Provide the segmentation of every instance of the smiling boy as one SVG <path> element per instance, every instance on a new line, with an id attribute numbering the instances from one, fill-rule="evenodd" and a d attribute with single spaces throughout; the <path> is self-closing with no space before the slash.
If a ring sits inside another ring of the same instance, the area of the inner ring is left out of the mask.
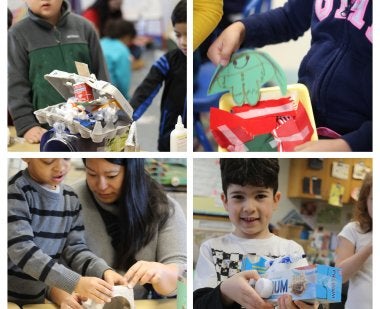
<path id="1" fill-rule="evenodd" d="M 201 245 L 199 258 L 197 263 L 194 284 L 194 308 L 239 308 L 243 306 L 247 308 L 273 308 L 273 304 L 264 301 L 248 283 L 250 279 L 259 279 L 258 274 L 254 271 L 240 272 L 243 255 L 250 254 L 272 258 L 287 255 L 295 255 L 299 256 L 304 254 L 302 247 L 294 241 L 278 237 L 270 232 L 269 225 L 273 213 L 277 208 L 282 194 L 278 191 L 278 180 L 279 166 L 278 159 L 220 159 L 220 163 L 223 192 L 221 198 L 224 206 L 235 229 L 232 233 L 216 238 L 209 239 Z M 279 300 L 280 308 L 313 308 L 301 302 L 293 302 L 287 295 Z M 294 267 L 307 265 L 306 259 L 300 259 Z"/>

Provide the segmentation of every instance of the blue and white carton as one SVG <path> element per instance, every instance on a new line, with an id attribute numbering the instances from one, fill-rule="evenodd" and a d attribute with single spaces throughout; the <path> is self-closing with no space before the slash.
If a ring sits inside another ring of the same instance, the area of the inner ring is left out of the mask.
<path id="1" fill-rule="evenodd" d="M 273 288 L 271 296 L 265 300 L 272 302 L 276 302 L 279 297 L 285 294 L 291 295 L 293 300 L 299 300 L 307 302 L 333 303 L 341 301 L 342 279 L 341 269 L 339 268 L 319 264 L 285 269 L 284 268 L 276 270 L 270 268 L 264 271 L 265 265 L 265 259 L 259 258 L 253 262 L 247 255 L 243 260 L 241 270 L 257 270 L 261 276 L 272 281 Z"/>

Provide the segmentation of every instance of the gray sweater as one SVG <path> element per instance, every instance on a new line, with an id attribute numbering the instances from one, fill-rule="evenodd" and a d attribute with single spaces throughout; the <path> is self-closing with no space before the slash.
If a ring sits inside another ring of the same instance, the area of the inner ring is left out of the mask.
<path id="1" fill-rule="evenodd" d="M 136 260 L 153 261 L 165 264 L 175 263 L 180 264 L 186 264 L 186 220 L 180 205 L 168 196 L 170 208 L 172 209 L 172 214 L 162 228 L 158 230 L 151 242 L 137 253 Z M 111 244 L 111 238 L 107 233 L 104 222 L 93 201 L 85 181 L 72 185 L 82 204 L 85 229 L 86 242 L 91 250 L 97 255 L 105 259 L 106 262 L 113 267 L 115 251 Z M 136 286 L 134 290 L 134 295 L 136 299 L 146 298 L 148 291 L 142 286 Z M 97 202 L 102 208 L 116 215 L 118 214 L 118 209 L 116 205 L 107 205 Z M 127 269 L 121 269 L 117 271 L 124 275 Z"/>
<path id="2" fill-rule="evenodd" d="M 9 182 L 8 187 L 8 301 L 14 302 L 21 305 L 28 303 L 43 303 L 48 286 L 55 286 L 71 293 L 77 285 L 80 275 L 94 276 L 102 278 L 104 271 L 110 268 L 105 261 L 97 257 L 90 251 L 85 243 L 83 219 L 81 213 L 81 206 L 77 197 L 70 187 L 62 184 L 59 193 L 47 190 L 33 180 L 26 170 L 18 172 Z M 58 263 L 61 258 L 72 270 Z"/>

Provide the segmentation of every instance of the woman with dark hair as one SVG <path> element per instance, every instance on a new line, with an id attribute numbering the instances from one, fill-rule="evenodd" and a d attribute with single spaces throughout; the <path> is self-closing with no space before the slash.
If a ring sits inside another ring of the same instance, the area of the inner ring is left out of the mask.
<path id="1" fill-rule="evenodd" d="M 122 17 L 121 4 L 122 6 L 122 0 L 96 0 L 94 4 L 93 4 L 82 13 L 83 18 L 84 17 L 93 23 L 98 32 L 100 37 L 104 37 L 104 31 L 107 20 L 111 19 L 120 18 Z"/>
<path id="2" fill-rule="evenodd" d="M 176 294 L 177 279 L 179 272 L 186 263 L 186 221 L 180 205 L 168 196 L 164 192 L 145 170 L 144 159 L 89 158 L 83 159 L 86 169 L 86 180 L 72 186 L 81 201 L 84 221 L 86 239 L 88 246 L 97 256 L 101 257 L 120 273 L 124 273 L 129 287 L 133 287 L 135 299 L 147 298 L 149 292 L 164 296 L 171 296 Z M 51 296 L 53 301 L 65 308 L 64 304 L 70 303 L 72 308 L 73 297 L 53 289 Z"/>

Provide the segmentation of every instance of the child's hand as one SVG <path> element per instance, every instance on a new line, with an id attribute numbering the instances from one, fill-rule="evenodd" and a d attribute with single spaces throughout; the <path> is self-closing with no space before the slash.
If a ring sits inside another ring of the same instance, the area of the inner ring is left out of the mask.
<path id="1" fill-rule="evenodd" d="M 281 296 L 278 300 L 278 305 L 279 309 L 311 309 L 318 308 L 318 303 L 312 304 L 307 304 L 301 301 L 292 301 L 291 295 L 286 294 L 286 295 Z"/>
<path id="2" fill-rule="evenodd" d="M 207 55 L 212 62 L 217 65 L 220 64 L 225 67 L 229 62 L 232 54 L 239 49 L 244 39 L 245 35 L 245 28 L 243 23 L 239 22 L 235 22 L 225 29 L 219 36 L 212 44 L 208 50 Z"/>
<path id="3" fill-rule="evenodd" d="M 89 298 L 93 300 L 97 303 L 103 304 L 105 302 L 110 302 L 112 295 L 112 285 L 101 279 L 94 277 L 81 277 L 74 291 L 83 297 Z"/>
<path id="4" fill-rule="evenodd" d="M 69 294 L 68 295 L 68 296 L 62 300 L 60 307 L 62 309 L 83 309 L 83 307 L 81 305 L 82 301 L 85 301 L 86 299 L 80 297 L 79 294 L 75 293 Z"/>
<path id="5" fill-rule="evenodd" d="M 325 140 L 311 141 L 307 142 L 301 145 L 295 147 L 294 151 L 301 152 L 299 151 L 306 152 L 325 152 L 336 151 L 347 152 L 352 151 L 349 145 L 342 139 L 323 139 Z"/>
<path id="6" fill-rule="evenodd" d="M 40 141 L 42 136 L 47 130 L 41 127 L 37 126 L 33 127 L 26 132 L 23 137 L 24 137 L 27 142 L 32 144 L 41 142 Z"/>
<path id="7" fill-rule="evenodd" d="M 247 309 L 273 309 L 273 304 L 264 301 L 257 293 L 252 286 L 248 283 L 250 279 L 258 280 L 260 277 L 256 271 L 252 270 L 248 271 L 243 271 L 234 275 L 221 283 L 220 289 L 222 296 L 222 301 L 224 305 L 231 305 L 234 301 L 241 305 Z"/>
<path id="8" fill-rule="evenodd" d="M 104 272 L 103 277 L 105 281 L 113 286 L 114 285 L 126 285 L 127 283 L 127 282 L 123 276 L 114 271 L 110 269 L 109 269 Z"/>
<path id="9" fill-rule="evenodd" d="M 157 262 L 139 261 L 130 268 L 124 276 L 128 283 L 128 287 L 133 288 L 137 284 L 143 285 L 147 283 L 152 284 L 156 292 L 162 295 L 166 295 L 174 291 L 176 288 L 178 273 L 178 268 L 176 264 L 171 264 L 167 265 Z"/>

